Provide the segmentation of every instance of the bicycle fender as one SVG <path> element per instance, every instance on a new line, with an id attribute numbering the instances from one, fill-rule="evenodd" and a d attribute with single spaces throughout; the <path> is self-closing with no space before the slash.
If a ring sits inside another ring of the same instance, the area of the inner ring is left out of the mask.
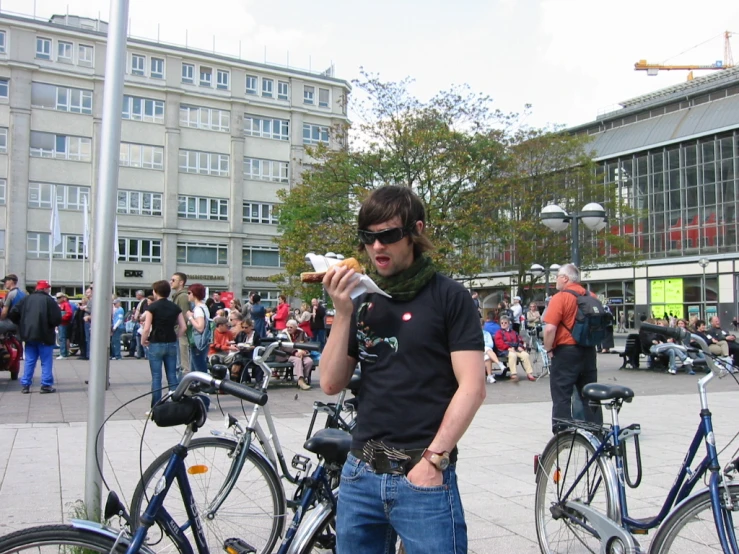
<path id="1" fill-rule="evenodd" d="M 72 519 L 70 523 L 73 527 L 87 531 L 117 541 L 121 531 L 108 526 L 96 522 L 76 519 Z M 119 544 L 128 547 L 132 537 L 127 533 L 125 533 L 120 537 Z M 153 550 L 144 545 L 142 545 L 139 552 L 146 554 L 155 554 Z"/>
<path id="2" fill-rule="evenodd" d="M 331 503 L 324 501 L 309 511 L 304 517 L 288 550 L 288 554 L 299 554 L 309 543 L 309 542 L 327 519 L 334 515 Z"/>
<path id="3" fill-rule="evenodd" d="M 618 490 L 618 476 L 614 465 L 609 458 L 603 458 L 605 486 L 609 489 L 611 497 L 613 500 L 612 513 L 607 514 L 609 518 L 620 525 L 622 521 L 621 517 L 620 498 Z M 601 446 L 601 441 L 592 433 L 584 429 L 576 428 L 570 428 L 562 431 L 550 439 L 541 455 L 542 457 L 548 452 L 550 448 L 554 448 L 558 440 L 568 440 L 561 437 L 566 434 L 570 434 L 574 433 L 582 437 L 591 444 L 595 451 Z"/>

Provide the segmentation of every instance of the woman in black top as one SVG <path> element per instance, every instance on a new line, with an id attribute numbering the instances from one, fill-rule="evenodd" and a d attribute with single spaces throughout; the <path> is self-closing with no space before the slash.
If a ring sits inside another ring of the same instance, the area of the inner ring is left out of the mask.
<path id="1" fill-rule="evenodd" d="M 170 392 L 174 390 L 178 384 L 177 373 L 177 362 L 178 338 L 186 332 L 186 323 L 180 308 L 168 298 L 171 291 L 170 285 L 166 280 L 156 281 L 152 286 L 154 293 L 155 301 L 149 304 L 144 315 L 144 323 L 141 343 L 148 349 L 148 357 L 152 378 L 152 407 L 162 398 L 162 365 L 164 365 Z"/>

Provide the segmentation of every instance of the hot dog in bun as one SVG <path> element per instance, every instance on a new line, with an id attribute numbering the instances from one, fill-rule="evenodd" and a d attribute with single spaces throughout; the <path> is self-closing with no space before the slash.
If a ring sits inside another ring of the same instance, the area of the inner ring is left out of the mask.
<path id="1" fill-rule="evenodd" d="M 324 272 L 305 272 L 301 273 L 301 281 L 304 283 L 317 283 L 321 282 L 326 274 L 325 270 Z M 347 258 L 338 262 L 335 266 L 343 266 L 352 269 L 357 273 L 364 274 L 364 269 L 356 259 L 352 257 L 353 258 Z"/>

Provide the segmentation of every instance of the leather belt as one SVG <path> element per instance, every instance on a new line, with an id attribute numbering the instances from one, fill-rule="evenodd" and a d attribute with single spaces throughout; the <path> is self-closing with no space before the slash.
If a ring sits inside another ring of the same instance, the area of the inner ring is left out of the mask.
<path id="1" fill-rule="evenodd" d="M 350 450 L 351 454 L 369 465 L 375 473 L 382 474 L 407 475 L 421 460 L 426 449 L 425 448 L 415 449 L 397 449 L 386 445 L 380 441 L 376 441 L 372 440 L 365 443 L 362 449 L 358 449 L 354 448 Z M 450 461 L 452 464 L 456 463 L 457 453 L 456 447 L 450 454 Z"/>

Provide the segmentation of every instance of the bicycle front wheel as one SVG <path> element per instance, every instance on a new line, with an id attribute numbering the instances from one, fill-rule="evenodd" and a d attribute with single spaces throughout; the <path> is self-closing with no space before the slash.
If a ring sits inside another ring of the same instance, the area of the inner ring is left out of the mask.
<path id="1" fill-rule="evenodd" d="M 115 542 L 113 538 L 101 535 L 94 532 L 69 525 L 47 525 L 21 530 L 0 538 L 0 553 L 4 554 L 33 552 L 46 554 L 63 553 L 89 552 L 122 554 L 126 552 L 125 544 L 120 544 L 113 550 Z"/>
<path id="2" fill-rule="evenodd" d="M 705 489 L 688 500 L 670 514 L 660 527 L 652 542 L 650 553 L 659 554 L 673 554 L 688 553 L 693 554 L 724 553 L 719 540 L 712 510 L 710 491 Z M 732 532 L 729 528 L 736 530 L 731 509 L 725 509 L 725 500 L 721 498 L 724 520 L 727 524 L 727 532 Z M 729 484 L 729 491 L 732 503 L 739 504 L 739 484 Z M 724 490 L 722 485 L 720 493 Z"/>
<path id="3" fill-rule="evenodd" d="M 600 540 L 590 532 L 587 519 L 571 508 L 565 505 L 565 501 L 577 501 L 613 518 L 615 510 L 615 504 L 605 478 L 607 461 L 601 458 L 585 469 L 595 450 L 591 443 L 583 436 L 573 431 L 563 431 L 550 441 L 540 459 L 536 479 L 535 512 L 536 533 L 542 554 L 572 554 L 600 552 Z M 573 490 L 567 494 L 574 484 Z"/>
<path id="4" fill-rule="evenodd" d="M 269 463 L 252 451 L 248 452 L 244 465 L 231 492 L 211 519 L 206 516 L 209 507 L 221 489 L 235 459 L 234 455 L 237 444 L 234 440 L 216 437 L 202 437 L 191 442 L 184 462 L 188 471 L 188 478 L 211 552 L 221 551 L 227 538 L 240 538 L 256 548 L 259 554 L 270 553 L 284 530 L 285 502 L 284 492 L 278 477 Z M 138 526 L 139 517 L 144 512 L 156 486 L 166 467 L 172 452 L 172 448 L 158 457 L 146 470 L 134 493 L 131 506 L 131 514 L 134 527 Z M 175 481 L 170 489 L 164 503 L 164 507 L 180 526 L 187 521 L 184 502 Z M 151 527 L 146 544 L 154 544 L 162 541 L 156 548 L 157 552 L 176 552 L 175 545 L 156 527 Z M 188 531 L 189 538 L 193 541 L 192 532 Z"/>

